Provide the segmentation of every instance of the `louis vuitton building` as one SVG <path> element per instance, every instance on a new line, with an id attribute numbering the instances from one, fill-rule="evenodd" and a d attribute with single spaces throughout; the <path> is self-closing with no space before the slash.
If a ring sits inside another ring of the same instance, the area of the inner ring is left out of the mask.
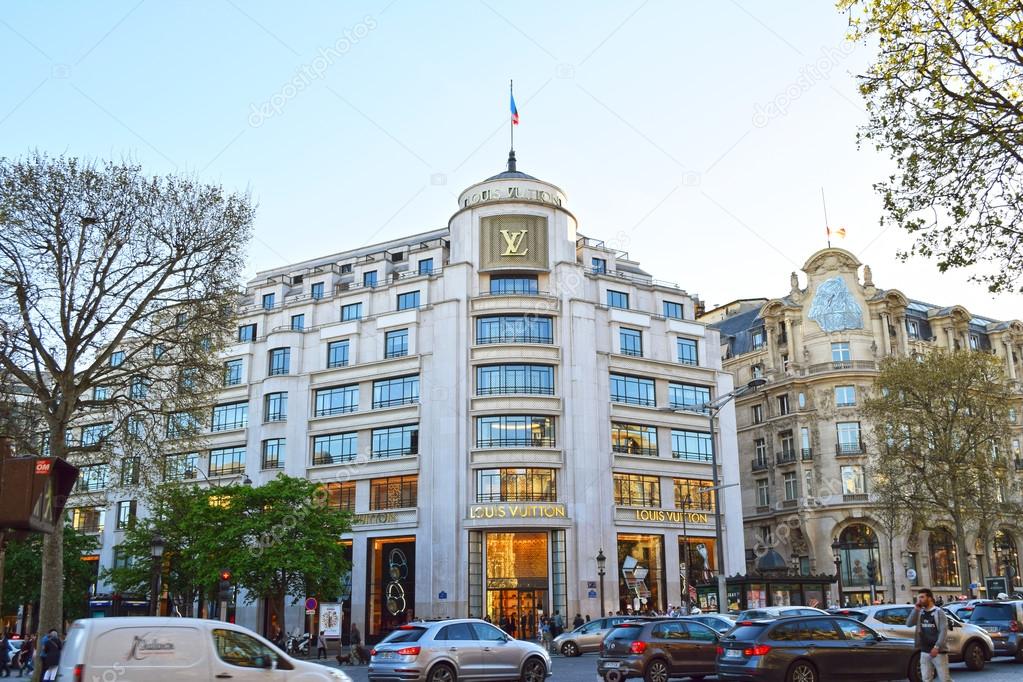
<path id="1" fill-rule="evenodd" d="M 318 597 L 342 605 L 343 623 L 356 622 L 371 643 L 411 617 L 489 615 L 496 622 L 514 621 L 517 636 L 532 636 L 538 613 L 600 615 L 600 584 L 595 558 L 601 550 L 607 558 L 603 609 L 663 608 L 680 602 L 685 582 L 704 582 L 722 559 L 729 575 L 744 569 L 740 493 L 736 485 L 722 489 L 724 548 L 715 543 L 708 427 L 705 415 L 672 411 L 699 405 L 733 389 L 731 375 L 721 370 L 719 334 L 697 320 L 701 302 L 676 285 L 654 279 L 624 252 L 582 234 L 560 188 L 516 170 L 513 154 L 506 171 L 465 189 L 446 227 L 261 273 L 247 285 L 236 344 L 225 353 L 225 386 L 211 418 L 210 450 L 189 455 L 198 481 L 246 475 L 258 484 L 282 472 L 323 482 L 335 503 L 354 513 L 354 532 L 342 539 L 353 565 L 350 593 Z M 734 410 L 720 412 L 717 442 L 723 483 L 739 482 Z M 264 605 L 237 604 L 237 621 L 260 631 L 269 627 Z M 110 562 L 118 530 L 106 528 L 101 562 Z M 302 622 L 300 605 L 286 618 L 289 625 Z"/>

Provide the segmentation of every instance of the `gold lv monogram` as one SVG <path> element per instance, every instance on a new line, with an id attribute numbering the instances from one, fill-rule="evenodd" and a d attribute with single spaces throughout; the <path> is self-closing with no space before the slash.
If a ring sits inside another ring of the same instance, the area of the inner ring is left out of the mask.
<path id="1" fill-rule="evenodd" d="M 501 256 L 526 256 L 528 252 L 528 247 L 524 249 L 520 252 L 519 249 L 528 231 L 527 229 L 512 231 L 503 229 L 499 231 L 505 241 L 505 249 Z"/>

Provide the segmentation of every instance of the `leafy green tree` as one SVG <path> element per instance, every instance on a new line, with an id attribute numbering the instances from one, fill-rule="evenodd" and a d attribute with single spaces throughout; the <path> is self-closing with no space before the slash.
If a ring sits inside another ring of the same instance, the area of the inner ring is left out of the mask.
<path id="1" fill-rule="evenodd" d="M 4 569 L 4 602 L 13 610 L 19 606 L 39 603 L 42 569 L 41 553 L 43 538 L 40 534 L 33 534 L 24 539 L 11 541 L 7 545 Z M 95 562 L 83 561 L 82 557 L 93 553 L 100 547 L 97 539 L 92 535 L 81 533 L 66 525 L 63 533 L 64 573 L 63 608 L 66 619 L 71 620 L 86 616 L 89 590 L 95 579 Z"/>
<path id="2" fill-rule="evenodd" d="M 972 552 L 967 542 L 968 532 L 980 532 L 994 509 L 1006 514 L 1012 493 L 1005 482 L 1012 480 L 1008 455 L 1008 411 L 1012 395 L 998 359 L 986 353 L 967 351 L 953 352 L 935 351 L 922 358 L 889 358 L 883 362 L 871 396 L 865 401 L 864 414 L 871 422 L 877 452 L 872 468 L 874 476 L 872 496 L 880 509 L 904 508 L 919 516 L 929 528 L 950 523 L 957 546 L 958 568 L 964 592 L 968 591 L 969 577 L 968 558 Z"/>
<path id="3" fill-rule="evenodd" d="M 839 0 L 838 7 L 850 13 L 851 39 L 877 46 L 878 54 L 861 80 L 861 90 L 870 119 L 860 132 L 860 140 L 888 154 L 895 163 L 896 172 L 875 185 L 884 200 L 884 220 L 915 234 L 915 244 L 903 258 L 915 253 L 936 259 L 940 271 L 986 263 L 990 266 L 972 278 L 986 283 L 991 291 L 1020 289 L 1019 277 L 1023 271 L 1023 4 L 1015 0 Z"/>

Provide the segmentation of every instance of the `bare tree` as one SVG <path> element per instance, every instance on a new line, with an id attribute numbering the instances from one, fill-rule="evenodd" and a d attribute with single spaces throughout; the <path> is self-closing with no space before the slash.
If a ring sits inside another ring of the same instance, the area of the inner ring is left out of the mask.
<path id="1" fill-rule="evenodd" d="M 39 451 L 86 467 L 85 488 L 100 488 L 110 473 L 118 486 L 141 485 L 159 473 L 168 438 L 195 439 L 223 370 L 217 356 L 232 322 L 234 297 L 254 214 L 250 198 L 179 176 L 147 177 L 136 164 L 90 162 L 36 154 L 20 160 L 0 160 L 0 368 L 33 395 L 45 431 L 38 442 Z M 53 532 L 44 539 L 39 626 L 41 631 L 62 627 L 62 534 Z"/>

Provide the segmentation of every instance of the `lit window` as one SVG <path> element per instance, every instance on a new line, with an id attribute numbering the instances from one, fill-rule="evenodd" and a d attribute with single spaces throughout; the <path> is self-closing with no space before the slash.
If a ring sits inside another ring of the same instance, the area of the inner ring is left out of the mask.
<path id="1" fill-rule="evenodd" d="M 634 474 L 614 473 L 613 478 L 615 504 L 619 506 L 625 506 L 651 508 L 660 508 L 660 479 L 656 476 Z"/>
<path id="2" fill-rule="evenodd" d="M 417 497 L 418 481 L 416 475 L 371 479 L 370 484 L 370 510 L 375 511 L 394 509 L 413 508 L 417 506 Z"/>

